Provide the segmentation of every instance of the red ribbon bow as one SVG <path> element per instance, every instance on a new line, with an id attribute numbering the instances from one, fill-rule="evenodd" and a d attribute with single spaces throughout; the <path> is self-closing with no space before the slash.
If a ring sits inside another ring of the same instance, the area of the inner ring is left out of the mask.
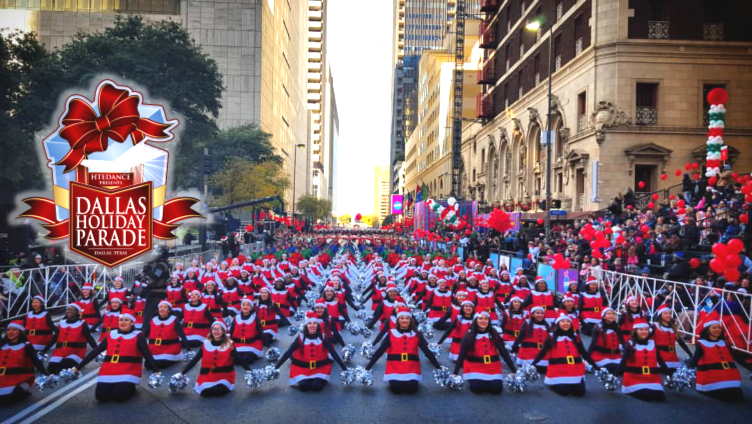
<path id="1" fill-rule="evenodd" d="M 64 173 L 71 171 L 79 166 L 86 156 L 92 153 L 106 151 L 110 138 L 122 144 L 130 134 L 134 145 L 148 137 L 157 141 L 166 141 L 171 135 L 165 132 L 172 124 L 161 124 L 151 120 L 140 117 L 138 110 L 140 99 L 137 95 L 129 95 L 127 90 L 119 89 L 111 84 L 104 84 L 97 94 L 96 101 L 101 114 L 99 117 L 91 106 L 82 99 L 76 98 L 69 100 L 68 111 L 61 123 L 66 126 L 59 131 L 59 136 L 69 142 L 71 149 L 56 165 L 65 165 Z"/>

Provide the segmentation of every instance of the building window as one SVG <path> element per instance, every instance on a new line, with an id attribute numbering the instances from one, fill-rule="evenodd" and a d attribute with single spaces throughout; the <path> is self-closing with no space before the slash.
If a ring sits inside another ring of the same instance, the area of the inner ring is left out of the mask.
<path id="1" fill-rule="evenodd" d="M 559 21 L 563 17 L 564 9 L 563 0 L 556 0 L 556 17 L 555 21 Z"/>
<path id="2" fill-rule="evenodd" d="M 578 132 L 584 131 L 587 127 L 587 116 L 586 112 L 587 110 L 587 106 L 586 99 L 587 99 L 585 90 L 578 94 L 577 104 L 578 116 Z"/>
<path id="3" fill-rule="evenodd" d="M 704 13 L 703 36 L 704 40 L 720 41 L 724 39 L 724 24 L 726 13 L 725 0 L 704 0 Z"/>
<path id="4" fill-rule="evenodd" d="M 668 19 L 664 0 L 649 0 L 649 7 L 648 37 L 648 39 L 669 39 L 670 27 Z"/>
<path id="5" fill-rule="evenodd" d="M 511 14 L 509 10 L 507 10 L 506 19 L 506 29 L 507 33 L 511 31 Z"/>
<path id="6" fill-rule="evenodd" d="M 562 63 L 561 52 L 561 35 L 558 35 L 555 37 L 554 44 L 555 69 L 557 72 L 561 67 Z"/>
<path id="7" fill-rule="evenodd" d="M 520 16 L 521 18 L 524 14 L 526 9 L 526 2 L 525 0 L 521 0 L 520 3 Z"/>
<path id="8" fill-rule="evenodd" d="M 575 54 L 578 55 L 582 52 L 583 48 L 584 40 L 584 21 L 583 16 L 581 13 L 575 20 L 575 33 L 574 37 L 575 39 Z"/>
<path id="9" fill-rule="evenodd" d="M 521 59 L 524 55 L 525 51 L 525 45 L 524 40 L 525 30 L 526 29 L 522 28 L 519 33 L 519 45 L 520 57 Z"/>
<path id="10" fill-rule="evenodd" d="M 702 95 L 703 105 L 703 126 L 707 127 L 709 124 L 709 112 L 710 104 L 708 103 L 707 96 L 710 91 L 715 88 L 721 88 L 726 89 L 726 84 L 703 84 L 703 91 Z"/>
<path id="11" fill-rule="evenodd" d="M 537 86 L 540 82 L 540 56 L 539 54 L 535 56 L 533 64 L 533 69 L 535 81 L 535 85 Z"/>
<path id="12" fill-rule="evenodd" d="M 509 106 L 508 91 L 508 83 L 504 85 L 503 93 L 504 101 L 504 107 L 506 110 Z"/>
<path id="13" fill-rule="evenodd" d="M 485 168 L 485 149 L 482 149 L 481 152 L 481 168 Z"/>
<path id="14" fill-rule="evenodd" d="M 476 180 L 476 171 L 474 168 L 472 171 L 472 181 L 475 182 Z"/>
<path id="15" fill-rule="evenodd" d="M 538 7 L 535 12 L 534 17 L 536 19 L 544 19 L 543 13 L 541 7 Z M 536 42 L 539 41 L 541 37 L 543 32 L 542 28 L 539 28 L 536 32 Z"/>
<path id="16" fill-rule="evenodd" d="M 636 88 L 636 125 L 657 125 L 657 107 L 658 83 L 637 83 Z"/>
<path id="17" fill-rule="evenodd" d="M 510 57 L 511 53 L 510 44 L 507 44 L 505 47 L 505 71 L 508 71 L 510 67 Z"/>
<path id="18" fill-rule="evenodd" d="M 524 93 L 523 75 L 523 71 L 521 69 L 518 73 L 517 82 L 518 80 L 518 98 L 522 97 Z"/>

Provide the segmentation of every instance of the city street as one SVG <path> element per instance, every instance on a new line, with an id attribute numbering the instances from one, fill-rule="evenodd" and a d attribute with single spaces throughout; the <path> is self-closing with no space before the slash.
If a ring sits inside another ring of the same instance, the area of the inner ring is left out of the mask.
<path id="1" fill-rule="evenodd" d="M 242 368 L 237 367 L 236 391 L 222 398 L 202 399 L 191 389 L 199 367 L 191 371 L 191 384 L 177 395 L 169 394 L 166 381 L 178 370 L 176 366 L 165 371 L 166 380 L 162 387 L 152 390 L 146 386 L 148 374 L 146 370 L 138 395 L 128 402 L 101 404 L 94 399 L 95 363 L 84 369 L 89 379 L 72 387 L 62 387 L 50 393 L 35 392 L 31 399 L 4 411 L 5 424 L 21 423 L 32 417 L 39 423 L 76 423 L 82 420 L 110 422 L 126 418 L 131 423 L 166 423 L 233 422 L 248 420 L 270 422 L 311 422 L 373 423 L 384 422 L 446 422 L 457 421 L 479 423 L 522 422 L 592 423 L 641 421 L 649 418 L 654 422 L 741 422 L 740 417 L 752 413 L 752 387 L 747 372 L 742 372 L 745 395 L 745 404 L 726 404 L 704 397 L 693 390 L 681 393 L 667 391 L 666 403 L 646 403 L 617 392 L 606 392 L 591 374 L 587 379 L 588 392 L 584 398 L 564 398 L 546 389 L 540 380 L 532 384 L 524 394 L 513 394 L 506 391 L 500 396 L 472 394 L 467 388 L 460 393 L 436 386 L 431 375 L 431 367 L 424 360 L 422 387 L 417 395 L 395 395 L 389 392 L 382 380 L 384 363 L 383 357 L 374 369 L 375 383 L 370 387 L 355 385 L 347 387 L 339 382 L 339 369 L 334 366 L 331 384 L 320 393 L 303 393 L 288 386 L 287 375 L 289 364 L 282 366 L 280 379 L 251 390 L 245 385 Z M 345 335 L 346 341 L 353 340 L 358 349 L 362 338 Z M 439 362 L 449 365 L 444 348 Z M 365 365 L 365 359 L 358 355 L 353 360 L 357 364 Z M 266 360 L 258 360 L 255 367 L 267 364 Z M 290 340 L 283 328 L 283 339 Z M 283 340 L 279 345 L 286 346 L 288 342 Z"/>

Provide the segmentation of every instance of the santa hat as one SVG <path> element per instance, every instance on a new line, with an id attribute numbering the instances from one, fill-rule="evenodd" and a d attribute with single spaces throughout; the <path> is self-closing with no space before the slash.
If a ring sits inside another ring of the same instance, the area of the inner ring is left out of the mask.
<path id="1" fill-rule="evenodd" d="M 195 290 L 192 290 L 189 294 L 189 296 L 193 296 L 191 295 L 196 294 L 200 296 L 201 296 L 201 293 L 197 290 L 193 289 Z"/>
<path id="2" fill-rule="evenodd" d="M 520 297 L 516 295 L 515 295 L 511 297 L 510 302 L 510 303 L 516 301 L 523 302 L 523 299 Z"/>
<path id="3" fill-rule="evenodd" d="M 508 276 L 510 275 L 509 271 L 505 270 L 501 271 L 501 276 L 507 275 Z"/>
<path id="4" fill-rule="evenodd" d="M 83 284 L 82 289 L 83 290 L 93 290 L 93 286 L 92 283 L 88 282 L 87 282 Z"/>
<path id="5" fill-rule="evenodd" d="M 474 306 L 474 302 L 466 299 L 461 304 L 461 306 L 469 305 Z"/>
<path id="6" fill-rule="evenodd" d="M 625 305 L 628 305 L 632 300 L 637 301 L 637 297 L 633 295 L 631 295 L 627 297 L 624 302 Z"/>
<path id="7" fill-rule="evenodd" d="M 251 298 L 247 297 L 243 297 L 240 301 L 241 306 L 244 303 L 249 303 L 252 307 L 254 303 L 254 300 Z"/>
<path id="8" fill-rule="evenodd" d="M 124 282 L 124 278 L 121 276 L 116 276 L 114 279 L 114 281 L 119 281 Z"/>
<path id="9" fill-rule="evenodd" d="M 316 300 L 314 307 L 322 307 L 326 308 L 326 304 L 323 298 L 320 298 Z"/>
<path id="10" fill-rule="evenodd" d="M 397 318 L 404 316 L 410 317 L 412 316 L 409 309 L 405 307 L 400 307 L 396 309 L 397 313 L 397 315 L 396 313 Z"/>
<path id="11" fill-rule="evenodd" d="M 270 289 L 267 287 L 262 287 L 259 289 L 259 293 L 264 292 L 264 291 L 268 293 L 270 293 Z"/>
<path id="12" fill-rule="evenodd" d="M 158 304 L 158 308 L 159 307 L 163 305 L 167 306 L 168 308 L 172 308 L 172 304 L 169 302 L 165 300 L 161 300 Z"/>
<path id="13" fill-rule="evenodd" d="M 587 284 L 598 284 L 598 282 L 595 276 L 591 275 L 587 277 Z"/>
<path id="14" fill-rule="evenodd" d="M 396 285 L 390 284 L 388 284 L 386 288 L 386 292 L 393 290 L 398 292 L 399 291 Z"/>
<path id="15" fill-rule="evenodd" d="M 720 325 L 721 323 L 721 319 L 720 314 L 716 311 L 715 310 L 708 314 L 704 322 L 703 323 L 703 328 L 707 328 L 711 326 L 716 324 Z"/>
<path id="16" fill-rule="evenodd" d="M 479 307 L 475 309 L 477 310 L 476 311 L 474 317 L 476 320 L 479 316 L 484 315 L 490 318 L 490 314 L 487 308 L 483 308 Z"/>
<path id="17" fill-rule="evenodd" d="M 536 284 L 540 282 L 544 282 L 545 284 L 546 280 L 541 276 L 537 276 L 535 282 Z"/>
<path id="18" fill-rule="evenodd" d="M 467 296 L 468 294 L 468 292 L 464 290 L 459 290 L 455 293 L 455 297 L 460 295 L 461 293 Z"/>
<path id="19" fill-rule="evenodd" d="M 183 265 L 183 263 L 179 261 L 175 263 L 175 266 L 178 267 L 178 266 L 182 267 Z"/>
<path id="20" fill-rule="evenodd" d="M 636 318 L 633 325 L 633 329 L 648 328 L 649 328 L 649 325 L 646 319 L 642 318 Z"/>
<path id="21" fill-rule="evenodd" d="M 562 301 L 563 302 L 572 301 L 572 302 L 576 301 L 570 296 L 565 296 Z"/>
<path id="22" fill-rule="evenodd" d="M 531 307 L 530 313 L 531 315 L 535 313 L 537 311 L 545 312 L 545 309 L 541 306 L 536 306 L 532 308 Z"/>
<path id="23" fill-rule="evenodd" d="M 25 329 L 24 322 L 21 320 L 15 320 L 8 324 L 7 328 L 14 328 L 23 332 Z"/>
<path id="24" fill-rule="evenodd" d="M 119 298 L 114 298 L 110 300 L 110 303 L 116 302 L 121 304 L 121 305 L 123 304 L 123 300 Z"/>
<path id="25" fill-rule="evenodd" d="M 560 321 L 565 320 L 567 320 L 571 322 L 573 321 L 572 318 L 572 317 L 565 313 L 561 313 L 556 319 L 555 322 L 557 325 Z"/>
<path id="26" fill-rule="evenodd" d="M 78 313 L 82 312 L 82 310 L 81 306 L 75 303 L 71 303 L 66 306 L 67 307 L 71 307 L 76 309 L 80 312 Z"/>
<path id="27" fill-rule="evenodd" d="M 605 317 L 605 314 L 610 311 L 615 313 L 615 311 L 614 309 L 610 307 L 607 307 L 603 309 L 601 313 L 602 318 Z"/>
<path id="28" fill-rule="evenodd" d="M 40 295 L 36 295 L 32 297 L 32 300 L 37 299 L 35 300 L 39 300 L 43 304 L 45 304 L 45 299 Z"/>
<path id="29" fill-rule="evenodd" d="M 306 325 L 312 322 L 315 322 L 321 325 L 322 321 L 315 312 L 309 311 L 306 314 L 305 325 L 306 323 Z"/>
<path id="30" fill-rule="evenodd" d="M 524 269 L 521 267 L 517 267 L 516 272 L 524 272 Z"/>
<path id="31" fill-rule="evenodd" d="M 214 326 L 220 326 L 225 332 L 227 331 L 227 327 L 223 320 L 215 320 L 211 325 L 212 330 Z"/>
<path id="32" fill-rule="evenodd" d="M 134 311 L 130 309 L 123 309 L 120 314 L 120 318 L 125 318 L 130 319 L 134 324 L 136 320 Z"/>
<path id="33" fill-rule="evenodd" d="M 216 281 L 214 280 L 207 280 L 204 284 L 204 286 L 206 286 L 210 284 L 215 285 L 216 285 Z"/>
<path id="34" fill-rule="evenodd" d="M 665 312 L 670 311 L 672 311 L 664 304 L 662 304 L 656 311 L 654 316 L 657 317 L 661 317 L 659 316 Z"/>

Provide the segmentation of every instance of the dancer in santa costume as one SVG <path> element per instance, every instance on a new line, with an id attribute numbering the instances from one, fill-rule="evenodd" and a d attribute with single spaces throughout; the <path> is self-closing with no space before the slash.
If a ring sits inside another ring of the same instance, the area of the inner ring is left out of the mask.
<path id="1" fill-rule="evenodd" d="M 614 375 L 622 359 L 622 346 L 624 346 L 624 341 L 621 335 L 617 320 L 616 312 L 611 307 L 607 307 L 601 311 L 602 318 L 601 323 L 593 325 L 591 331 L 592 336 L 588 352 L 598 366 L 605 368 Z"/>
<path id="2" fill-rule="evenodd" d="M 424 307 L 428 312 L 428 320 L 432 323 L 438 321 L 447 311 L 451 309 L 452 303 L 452 293 L 446 286 L 446 281 L 444 278 L 437 280 L 437 287 L 431 291 L 429 293 L 424 299 L 426 299 Z"/>
<path id="3" fill-rule="evenodd" d="M 207 307 L 210 313 L 215 320 L 222 320 L 224 316 L 229 314 L 225 303 L 220 292 L 217 287 L 217 284 L 214 280 L 210 279 L 203 284 L 204 289 L 201 295 L 202 301 Z"/>
<path id="4" fill-rule="evenodd" d="M 654 316 L 657 318 L 653 324 L 653 339 L 661 357 L 670 369 L 675 369 L 679 367 L 680 363 L 676 350 L 677 343 L 691 358 L 692 354 L 685 342 L 676 332 L 677 326 L 677 322 L 673 317 L 672 312 L 665 304 L 659 307 Z"/>
<path id="5" fill-rule="evenodd" d="M 339 299 L 333 286 L 328 284 L 323 290 L 322 299 L 326 305 L 329 314 L 338 330 L 341 330 L 345 322 L 349 322 L 350 320 L 347 312 L 347 308 L 346 304 L 340 303 Z"/>
<path id="6" fill-rule="evenodd" d="M 120 299 L 122 305 L 126 305 L 129 301 L 132 295 L 132 291 L 124 286 L 124 278 L 121 276 L 116 276 L 113 281 L 113 287 L 109 289 L 107 298 L 108 304 L 114 299 Z"/>
<path id="7" fill-rule="evenodd" d="M 182 326 L 190 347 L 199 347 L 209 332 L 211 323 L 215 320 L 206 304 L 202 302 L 201 293 L 197 290 L 190 292 L 190 301 L 184 306 Z"/>
<path id="8" fill-rule="evenodd" d="M 210 333 L 202 343 L 201 348 L 190 362 L 183 368 L 182 375 L 187 374 L 200 360 L 201 364 L 199 375 L 194 386 L 195 392 L 204 397 L 221 397 L 234 390 L 236 375 L 234 365 L 235 359 L 240 357 L 227 333 L 227 328 L 223 321 L 215 321 L 211 326 Z M 248 366 L 239 361 L 245 370 L 249 370 Z"/>
<path id="9" fill-rule="evenodd" d="M 619 317 L 619 324 L 622 336 L 629 337 L 632 332 L 634 321 L 645 321 L 645 314 L 640 306 L 639 299 L 635 296 L 628 296 L 624 303 L 625 311 Z"/>
<path id="10" fill-rule="evenodd" d="M 343 371 L 348 369 L 334 348 L 330 341 L 325 338 L 322 332 L 322 322 L 315 313 L 309 311 L 306 316 L 304 331 L 296 337 L 286 352 L 280 358 L 275 367 L 280 368 L 289 358 L 291 362 L 289 376 L 289 382 L 291 386 L 297 385 L 302 392 L 312 391 L 317 392 L 322 390 L 329 380 L 333 361 L 337 363 Z"/>
<path id="11" fill-rule="evenodd" d="M 172 309 L 172 304 L 166 300 L 159 301 L 157 312 L 144 327 L 144 333 L 148 340 L 151 352 L 159 369 L 164 369 L 182 360 L 181 348 L 189 349 L 190 345 L 179 319 Z"/>
<path id="12" fill-rule="evenodd" d="M 224 288 L 222 291 L 222 298 L 227 308 L 227 310 L 233 314 L 238 314 L 240 311 L 240 303 L 242 298 L 246 296 L 246 293 L 239 289 L 236 278 L 234 277 L 228 277 L 224 283 Z"/>
<path id="13" fill-rule="evenodd" d="M 314 312 L 318 318 L 322 321 L 322 330 L 324 337 L 328 339 L 333 343 L 338 343 L 344 347 L 345 343 L 341 333 L 337 328 L 337 326 L 333 318 L 329 316 L 328 310 L 324 301 L 320 297 L 316 302 L 314 306 Z"/>
<path id="14" fill-rule="evenodd" d="M 497 395 L 502 393 L 504 384 L 500 357 L 504 359 L 512 372 L 516 372 L 516 368 L 499 334 L 491 325 L 491 316 L 487 309 L 478 309 L 472 325 L 462 340 L 461 346 L 454 370 L 454 374 L 459 374 L 459 369 L 463 368 L 463 377 L 469 383 L 471 391 L 477 394 L 488 393 Z"/>
<path id="15" fill-rule="evenodd" d="M 45 302 L 43 297 L 36 295 L 31 299 L 31 310 L 27 313 L 25 318 L 26 338 L 37 351 L 43 350 L 57 334 L 58 330 L 52 319 L 52 317 L 45 308 Z"/>
<path id="16" fill-rule="evenodd" d="M 58 332 L 43 351 L 45 353 L 54 347 L 53 351 L 48 364 L 48 368 L 51 373 L 57 374 L 62 370 L 78 366 L 86 355 L 87 349 L 87 343 L 94 349 L 98 344 L 92 335 L 88 326 L 81 318 L 81 308 L 78 304 L 74 303 L 66 307 L 65 319 L 60 321 Z"/>
<path id="17" fill-rule="evenodd" d="M 517 354 L 517 365 L 531 364 L 536 358 L 548 336 L 549 329 L 545 317 L 545 313 L 542 306 L 536 306 L 531 309 L 529 320 L 523 323 L 519 334 L 512 347 L 512 352 Z M 545 373 L 548 364 L 546 358 L 538 361 L 536 367 L 540 373 Z"/>
<path id="18" fill-rule="evenodd" d="M 460 352 L 462 341 L 464 337 L 468 332 L 475 316 L 475 305 L 470 300 L 465 300 L 462 304 L 460 314 L 454 319 L 438 342 L 439 345 L 443 344 L 448 338 L 451 338 L 450 345 L 449 359 L 452 361 L 456 361 Z"/>
<path id="19" fill-rule="evenodd" d="M 632 338 L 625 346 L 624 352 L 617 373 L 623 375 L 622 392 L 644 401 L 665 401 L 665 396 L 660 373 L 667 374 L 671 372 L 660 357 L 654 341 L 651 336 L 649 323 L 642 318 L 636 318 L 632 324 Z"/>
<path id="20" fill-rule="evenodd" d="M 593 327 L 601 322 L 602 318 L 602 312 L 607 306 L 607 301 L 605 296 L 599 288 L 597 279 L 593 276 L 588 276 L 587 285 L 585 291 L 579 294 L 579 306 L 580 318 L 582 326 L 582 333 L 588 335 L 592 334 Z"/>
<path id="21" fill-rule="evenodd" d="M 570 395 L 579 397 L 584 396 L 586 390 L 584 377 L 586 370 L 583 361 L 587 361 L 597 370 L 598 366 L 588 354 L 574 329 L 572 317 L 563 313 L 556 319 L 554 329 L 544 343 L 543 347 L 532 364 L 535 366 L 540 361 L 547 357 L 548 363 L 544 384 L 560 395 L 566 396 Z"/>
<path id="22" fill-rule="evenodd" d="M 140 382 L 143 370 L 142 363 L 145 359 L 148 368 L 158 372 L 158 368 L 150 351 L 147 339 L 141 331 L 135 329 L 135 316 L 132 310 L 123 310 L 119 316 L 118 327 L 109 332 L 106 339 L 89 353 L 75 370 L 82 369 L 101 353 L 106 351 L 106 355 L 100 368 L 95 391 L 95 398 L 100 402 L 128 400 L 136 394 L 136 387 Z"/>
<path id="23" fill-rule="evenodd" d="M 268 287 L 263 287 L 259 289 L 258 308 L 258 319 L 260 320 L 264 333 L 270 334 L 273 340 L 277 340 L 279 328 L 290 325 L 289 321 L 280 308 L 273 301 L 271 291 Z"/>
<path id="24" fill-rule="evenodd" d="M 696 368 L 696 390 L 702 394 L 719 400 L 731 402 L 743 402 L 744 396 L 741 386 L 741 376 L 733 357 L 732 352 L 725 340 L 724 330 L 718 313 L 714 310 L 706 319 L 693 355 L 688 364 L 690 368 Z"/>
<path id="25" fill-rule="evenodd" d="M 527 312 L 522 307 L 523 300 L 519 297 L 515 295 L 510 300 L 508 308 L 502 312 L 500 320 L 500 326 L 502 329 L 502 337 L 505 342 L 509 343 L 513 343 L 519 336 L 521 328 L 527 317 Z"/>
<path id="26" fill-rule="evenodd" d="M 411 315 L 409 309 L 401 307 L 397 309 L 397 328 L 390 330 L 388 335 L 381 343 L 366 367 L 367 371 L 371 369 L 384 353 L 388 354 L 384 378 L 392 392 L 397 394 L 404 393 L 410 394 L 417 393 L 422 378 L 421 373 L 420 358 L 418 352 L 420 348 L 435 368 L 440 368 L 440 364 L 426 342 L 422 335 L 417 329 L 417 324 Z"/>
<path id="27" fill-rule="evenodd" d="M 536 280 L 534 288 L 523 302 L 523 309 L 539 306 L 544 309 L 545 319 L 550 326 L 556 320 L 558 315 L 559 301 L 557 297 L 549 290 L 547 282 L 544 278 L 539 276 Z"/>
<path id="28" fill-rule="evenodd" d="M 118 328 L 119 324 L 120 314 L 123 309 L 123 302 L 120 298 L 116 297 L 110 301 L 109 309 L 104 312 L 99 323 L 94 327 L 101 327 L 100 330 L 99 341 L 100 343 L 107 339 L 109 332 Z"/>
<path id="29" fill-rule="evenodd" d="M 31 395 L 31 387 L 35 379 L 34 368 L 44 375 L 49 375 L 43 364 L 38 358 L 36 349 L 26 340 L 23 321 L 17 320 L 7 325 L 5 338 L 0 339 L 0 405 L 4 406 L 16 403 Z"/>
<path id="30" fill-rule="evenodd" d="M 484 309 L 489 313 L 493 325 L 497 325 L 499 322 L 499 318 L 495 308 L 499 307 L 499 309 L 504 308 L 498 300 L 494 291 L 491 289 L 489 280 L 485 278 L 479 282 L 480 289 L 475 293 L 475 297 L 474 301 L 476 305 L 476 309 Z"/>
<path id="31" fill-rule="evenodd" d="M 169 283 L 166 288 L 166 299 L 171 305 L 173 311 L 182 313 L 184 305 L 187 303 L 187 295 L 183 289 L 179 274 L 176 271 L 171 278 Z"/>
<path id="32" fill-rule="evenodd" d="M 101 306 L 94 293 L 93 284 L 86 282 L 81 288 L 81 296 L 75 303 L 81 307 L 82 312 L 81 317 L 86 323 L 89 326 L 90 330 L 94 330 L 101 319 L 101 311 L 100 313 Z"/>
<path id="33" fill-rule="evenodd" d="M 385 291 L 386 292 L 386 296 L 378 305 L 375 310 L 371 320 L 365 324 L 367 328 L 372 328 L 376 322 L 380 322 L 381 325 L 379 330 L 382 331 L 389 326 L 389 321 L 393 315 L 392 313 L 396 306 L 398 294 L 398 289 L 396 285 L 392 284 L 388 284 Z"/>
<path id="34" fill-rule="evenodd" d="M 269 345 L 272 340 L 272 335 L 263 332 L 263 328 L 254 309 L 254 303 L 251 298 L 245 297 L 240 301 L 240 313 L 235 316 L 230 325 L 229 333 L 238 354 L 234 362 L 238 365 L 251 365 L 256 359 L 262 355 L 264 345 Z"/>
<path id="35" fill-rule="evenodd" d="M 529 283 L 526 275 L 519 275 L 515 276 L 516 280 L 512 287 L 511 295 L 515 295 L 519 297 L 524 300 L 530 295 L 531 291 L 531 287 Z"/>

